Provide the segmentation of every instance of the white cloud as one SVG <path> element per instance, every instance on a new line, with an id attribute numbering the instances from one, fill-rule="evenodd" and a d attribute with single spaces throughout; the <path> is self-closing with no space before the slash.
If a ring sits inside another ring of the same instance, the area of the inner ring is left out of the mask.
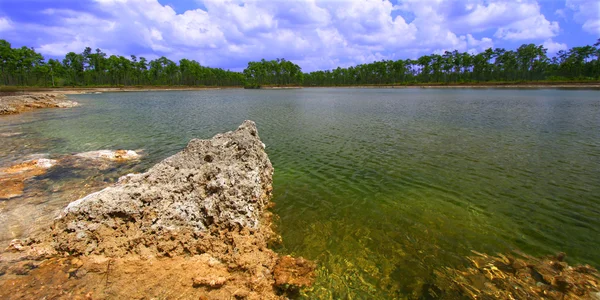
<path id="1" fill-rule="evenodd" d="M 0 32 L 5 31 L 7 31 L 13 28 L 11 20 L 5 17 L 0 17 Z"/>
<path id="2" fill-rule="evenodd" d="M 45 54 L 61 56 L 70 51 L 80 52 L 86 47 L 108 49 L 120 55 L 145 53 L 154 57 L 164 55 L 174 60 L 185 58 L 194 59 L 205 65 L 242 69 L 249 60 L 285 58 L 300 64 L 308 71 L 371 62 L 375 60 L 412 58 L 435 51 L 456 50 L 474 53 L 493 47 L 497 39 L 512 40 L 551 40 L 559 30 L 558 23 L 548 21 L 540 11 L 538 3 L 531 0 L 508 1 L 504 0 L 401 0 L 394 6 L 390 0 L 297 0 L 287 1 L 253 0 L 202 0 L 203 9 L 189 10 L 179 14 L 170 6 L 161 4 L 156 0 L 94 0 L 94 11 L 85 12 L 62 9 L 46 9 L 41 12 L 53 25 L 19 24 L 13 27 L 42 34 L 36 47 Z"/>
<path id="3" fill-rule="evenodd" d="M 578 23 L 582 23 L 582 27 L 586 32 L 600 36 L 600 1 L 594 0 L 566 0 L 566 7 L 574 11 L 574 18 Z"/>
<path id="4" fill-rule="evenodd" d="M 568 48 L 566 44 L 565 43 L 561 43 L 555 42 L 551 39 L 547 39 L 543 44 L 543 47 L 546 48 L 549 56 L 552 56 L 561 50 L 567 50 Z"/>
<path id="5" fill-rule="evenodd" d="M 456 18 L 455 26 L 459 28 L 471 28 L 474 32 L 492 29 L 496 29 L 495 37 L 504 39 L 513 40 L 546 39 L 557 35 L 559 31 L 559 26 L 558 22 L 552 22 L 547 20 L 545 16 L 541 13 L 541 9 L 538 3 L 534 1 L 507 1 L 493 0 L 491 1 L 471 1 L 478 3 L 468 5 L 467 14 L 461 17 Z"/>
<path id="6" fill-rule="evenodd" d="M 555 15 L 559 17 L 564 20 L 568 19 L 567 18 L 567 14 L 565 10 L 566 9 L 558 9 L 555 11 Z"/>
<path id="7" fill-rule="evenodd" d="M 499 28 L 494 35 L 495 37 L 510 40 L 524 40 L 541 39 L 553 37 L 557 35 L 559 31 L 559 26 L 558 22 L 549 22 L 543 15 L 539 15 L 514 22 L 509 26 Z"/>
<path id="8" fill-rule="evenodd" d="M 483 38 L 480 40 L 475 39 L 471 34 L 467 34 L 467 45 L 468 49 L 467 51 L 472 54 L 482 52 L 486 50 L 486 49 L 493 48 L 494 44 L 491 38 Z"/>

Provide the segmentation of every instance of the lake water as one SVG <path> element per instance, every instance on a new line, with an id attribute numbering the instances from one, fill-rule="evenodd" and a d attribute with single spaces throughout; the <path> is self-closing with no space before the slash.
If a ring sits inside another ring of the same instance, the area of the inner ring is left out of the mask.
<path id="1" fill-rule="evenodd" d="M 185 92 L 114 93 L 72 96 L 83 105 L 69 110 L 51 109 L 0 118 L 0 132 L 24 132 L 21 136 L 6 138 L 0 147 L 0 166 L 26 154 L 43 153 L 54 155 L 104 149 L 145 149 L 142 161 L 113 168 L 101 175 L 106 183 L 131 171 L 142 171 L 168 156 L 180 151 L 191 138 L 209 138 L 217 133 L 234 129 L 245 119 L 255 120 L 274 168 L 274 212 L 281 218 L 276 222 L 284 242 L 276 251 L 317 260 L 319 264 L 317 283 L 308 293 L 311 298 L 387 298 L 416 296 L 438 268 L 463 266 L 471 250 L 493 254 L 518 249 L 535 256 L 565 251 L 571 263 L 588 263 L 600 268 L 600 95 L 599 91 L 586 90 L 417 89 L 301 89 L 297 90 L 224 90 Z M 31 208 L 46 207 L 37 214 L 49 215 L 64 204 L 64 199 L 30 204 Z M 50 183 L 78 176 L 63 170 L 44 177 Z M 20 198 L 4 202 L 4 216 L 11 207 L 7 202 L 17 203 Z"/>

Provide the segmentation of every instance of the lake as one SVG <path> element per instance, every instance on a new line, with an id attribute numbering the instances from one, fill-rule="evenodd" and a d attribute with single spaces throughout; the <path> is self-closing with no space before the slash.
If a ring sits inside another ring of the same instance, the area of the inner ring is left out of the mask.
<path id="1" fill-rule="evenodd" d="M 138 163 L 130 163 L 102 172 L 100 181 L 110 182 L 129 172 L 141 172 L 168 156 L 180 151 L 191 138 L 209 138 L 218 133 L 233 130 L 245 119 L 255 120 L 274 168 L 274 211 L 279 217 L 276 223 L 284 243 L 275 249 L 282 253 L 302 256 L 319 262 L 317 283 L 308 293 L 310 298 L 392 298 L 411 297 L 431 281 L 435 271 L 441 268 L 464 266 L 472 250 L 492 254 L 519 250 L 536 256 L 567 252 L 569 263 L 587 263 L 600 268 L 600 92 L 590 90 L 525 89 L 356 89 L 226 90 L 110 93 L 72 96 L 82 106 L 72 109 L 50 109 L 0 118 L 0 132 L 23 132 L 20 136 L 4 137 L 0 147 L 0 167 L 27 154 L 44 153 L 55 155 L 103 149 L 144 149 L 144 158 Z M 16 223 L 10 226 L 33 226 L 38 218 L 50 219 L 67 201 L 61 198 L 19 206 L 23 198 L 0 202 L 0 221 Z M 67 170 L 56 170 L 42 178 L 46 184 L 41 186 L 51 195 L 50 187 L 64 181 L 83 176 Z M 13 237 L 29 230 L 22 227 Z"/>

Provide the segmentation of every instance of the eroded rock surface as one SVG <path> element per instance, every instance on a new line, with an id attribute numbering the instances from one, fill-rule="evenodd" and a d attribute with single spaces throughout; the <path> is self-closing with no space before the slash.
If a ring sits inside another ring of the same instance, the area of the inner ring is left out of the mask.
<path id="1" fill-rule="evenodd" d="M 67 100 L 65 94 L 50 93 L 52 94 L 34 94 L 10 96 L 0 96 L 0 115 L 15 114 L 38 108 L 70 108 L 78 105 L 78 103 L 73 101 Z"/>
<path id="2" fill-rule="evenodd" d="M 183 151 L 162 161 L 143 174 L 133 174 L 122 177 L 117 184 L 69 204 L 60 218 L 54 223 L 53 238 L 59 249 L 70 253 L 91 254 L 122 254 L 124 248 L 128 252 L 141 253 L 145 247 L 159 247 L 159 243 L 148 238 L 161 233 L 186 230 L 192 233 L 206 232 L 210 227 L 231 229 L 238 228 L 257 229 L 264 209 L 268 203 L 271 190 L 273 169 L 257 133 L 256 126 L 251 122 L 245 122 L 236 131 L 218 135 L 210 140 L 192 140 Z M 138 243 L 143 236 L 146 243 Z M 112 230 L 115 234 L 103 234 Z"/>
<path id="3" fill-rule="evenodd" d="M 275 299 L 282 297 L 281 285 L 286 288 L 306 286 L 312 283 L 314 265 L 304 260 L 284 259 L 267 247 L 270 242 L 278 240 L 278 236 L 271 229 L 271 214 L 267 209 L 270 204 L 273 169 L 258 135 L 256 125 L 246 120 L 236 131 L 220 134 L 209 140 L 192 140 L 183 151 L 162 161 L 143 174 L 131 174 L 123 177 L 116 184 L 71 203 L 54 222 L 48 231 L 24 241 L 15 241 L 7 252 L 0 254 L 0 267 L 6 274 L 0 277 L 0 298 L 8 296 L 31 298 L 49 297 L 136 298 L 170 297 L 190 299 L 230 299 L 234 298 Z M 276 281 L 275 269 L 279 276 Z M 295 272 L 294 267 L 302 268 Z"/>

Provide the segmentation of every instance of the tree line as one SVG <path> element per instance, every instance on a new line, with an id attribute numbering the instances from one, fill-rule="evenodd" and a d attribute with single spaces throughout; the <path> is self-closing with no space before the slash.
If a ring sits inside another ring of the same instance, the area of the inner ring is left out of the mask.
<path id="1" fill-rule="evenodd" d="M 132 55 L 128 57 L 113 55 L 109 56 L 100 49 L 93 50 L 87 46 L 82 53 L 69 52 L 62 60 L 54 59 L 44 60 L 43 56 L 30 47 L 13 48 L 6 40 L 0 40 L 0 84 L 4 85 L 57 87 L 64 86 L 109 86 L 162 85 L 215 86 L 242 86 L 245 80 L 243 74 L 217 68 L 212 68 L 200 65 L 196 60 L 181 59 L 178 64 L 164 57 L 149 61 L 145 58 Z"/>
<path id="2" fill-rule="evenodd" d="M 455 51 L 421 56 L 417 59 L 385 60 L 344 68 L 304 73 L 298 65 L 282 58 L 268 61 L 249 62 L 243 73 L 203 66 L 195 60 L 182 59 L 177 63 L 164 57 L 148 61 L 145 57 L 108 55 L 100 49 L 93 50 L 87 46 L 82 53 L 68 52 L 63 59 L 46 59 L 30 47 L 13 48 L 7 40 L 0 40 L 0 85 L 53 87 L 72 86 L 133 86 L 174 85 L 197 86 L 243 86 L 251 88 L 273 85 L 327 86 L 462 83 L 600 80 L 600 39 L 594 44 L 560 51 L 553 57 L 547 56 L 547 49 L 540 45 L 525 44 L 513 51 L 501 48 L 489 49 L 477 54 Z"/>

